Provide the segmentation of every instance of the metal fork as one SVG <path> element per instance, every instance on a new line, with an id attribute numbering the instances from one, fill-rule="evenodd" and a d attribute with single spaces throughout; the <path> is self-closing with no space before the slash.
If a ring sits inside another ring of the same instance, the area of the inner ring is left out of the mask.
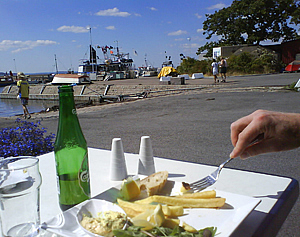
<path id="1" fill-rule="evenodd" d="M 214 172 L 202 179 L 195 182 L 189 184 L 183 182 L 183 186 L 187 189 L 191 189 L 196 192 L 200 191 L 214 184 L 218 179 L 221 171 L 224 166 L 230 162 L 233 158 L 230 158 L 221 164 L 219 166 Z"/>

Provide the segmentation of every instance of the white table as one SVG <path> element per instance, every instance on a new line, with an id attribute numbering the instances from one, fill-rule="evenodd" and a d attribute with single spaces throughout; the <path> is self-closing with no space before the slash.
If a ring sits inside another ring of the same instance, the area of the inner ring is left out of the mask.
<path id="1" fill-rule="evenodd" d="M 275 236 L 295 203 L 299 195 L 299 185 L 296 180 L 286 177 L 281 177 L 265 174 L 227 168 L 224 168 L 218 181 L 213 187 L 218 190 L 249 196 L 261 199 L 262 201 L 255 209 L 240 225 L 231 236 L 260 236 Z M 41 222 L 46 221 L 61 213 L 58 202 L 54 152 L 40 156 L 40 171 L 42 175 L 43 181 L 41 188 Z M 155 158 L 155 163 L 156 171 L 168 170 L 170 180 L 178 181 L 193 182 L 209 174 L 217 167 L 181 161 L 159 158 Z M 91 177 L 91 191 L 92 197 L 110 188 L 120 184 L 120 181 L 109 181 L 110 151 L 98 149 L 89 148 L 90 175 Z M 131 175 L 137 174 L 138 162 L 138 155 L 125 153 L 128 174 Z"/>

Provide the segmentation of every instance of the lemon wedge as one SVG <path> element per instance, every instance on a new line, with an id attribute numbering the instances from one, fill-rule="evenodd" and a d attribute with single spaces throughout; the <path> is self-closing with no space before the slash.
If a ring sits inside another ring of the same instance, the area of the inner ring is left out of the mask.
<path id="1" fill-rule="evenodd" d="M 142 219 L 133 221 L 133 224 L 136 226 L 143 227 L 142 230 L 146 230 L 144 231 L 150 230 L 154 228 L 154 225 L 148 221 L 144 220 L 140 220 Z"/>
<path id="2" fill-rule="evenodd" d="M 154 217 L 155 226 L 159 227 L 159 226 L 163 225 L 162 224 L 165 220 L 165 218 L 164 213 L 163 213 L 161 204 L 158 204 L 156 208 L 154 210 L 153 219 Z"/>
<path id="3" fill-rule="evenodd" d="M 183 221 L 182 226 L 184 229 L 185 230 L 188 232 L 192 233 L 196 233 L 198 231 L 193 227 L 191 226 L 184 222 Z"/>
<path id="4" fill-rule="evenodd" d="M 163 213 L 161 204 L 158 204 L 154 210 L 147 209 L 146 211 L 132 218 L 132 221 L 135 226 L 138 226 L 143 227 L 142 230 L 149 230 L 153 228 L 154 227 L 160 227 L 163 223 L 165 220 L 165 218 L 164 213 Z"/>
<path id="5" fill-rule="evenodd" d="M 134 180 L 130 177 L 126 180 L 124 180 L 121 186 L 121 190 L 120 190 L 122 197 L 123 195 L 124 200 L 126 200 L 128 201 L 139 196 L 141 192 L 139 187 L 135 180 Z"/>

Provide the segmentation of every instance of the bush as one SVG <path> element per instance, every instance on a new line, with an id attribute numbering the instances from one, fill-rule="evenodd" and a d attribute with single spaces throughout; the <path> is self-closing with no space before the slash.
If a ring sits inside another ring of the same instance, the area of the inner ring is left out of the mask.
<path id="1" fill-rule="evenodd" d="M 54 150 L 54 142 L 55 134 L 44 135 L 47 131 L 46 129 L 40 126 L 40 121 L 35 122 L 30 122 L 19 119 L 16 119 L 17 126 L 9 128 L 2 128 L 0 131 L 0 157 L 5 157 L 28 156 L 35 156 L 43 154 L 50 152 Z"/>
<path id="2" fill-rule="evenodd" d="M 229 66 L 228 71 L 233 74 L 233 73 L 238 74 L 252 74 L 271 73 L 278 72 L 281 70 L 282 66 L 276 59 L 276 57 L 272 54 L 266 51 L 263 51 L 261 55 L 257 56 L 252 55 L 248 52 L 244 52 L 239 55 L 231 55 L 227 61 Z"/>
<path id="3" fill-rule="evenodd" d="M 252 62 L 254 58 L 251 54 L 247 52 L 244 52 L 239 55 L 231 55 L 229 59 L 227 60 L 228 66 L 228 72 L 235 73 L 235 72 L 243 74 L 247 74 L 252 72 L 251 71 Z"/>
<path id="4" fill-rule="evenodd" d="M 280 72 L 284 65 L 281 64 L 281 62 L 278 62 L 275 55 L 265 50 L 259 52 L 259 54 L 255 55 L 248 52 L 243 52 L 238 55 L 233 54 L 227 59 L 228 67 L 227 71 L 229 75 L 257 74 L 268 73 Z M 194 73 L 201 72 L 204 74 L 211 75 L 211 66 L 212 60 L 202 60 L 200 61 L 193 58 L 188 57 L 181 62 L 180 66 L 177 67 L 177 71 L 181 74 L 188 74 L 190 75 Z M 218 58 L 218 62 L 221 60 Z"/>
<path id="5" fill-rule="evenodd" d="M 208 60 L 202 60 L 200 61 L 193 58 L 188 57 L 187 59 L 183 59 L 183 60 L 180 65 L 177 68 L 178 73 L 183 74 L 187 74 L 191 75 L 194 73 L 200 73 L 200 72 L 204 74 L 208 73 L 210 70 L 210 65 Z"/>

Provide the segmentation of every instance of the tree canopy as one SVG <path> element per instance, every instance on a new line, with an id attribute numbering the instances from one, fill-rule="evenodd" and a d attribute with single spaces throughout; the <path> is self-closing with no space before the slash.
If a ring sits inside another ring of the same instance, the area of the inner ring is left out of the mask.
<path id="1" fill-rule="evenodd" d="M 227 7 L 215 12 L 214 14 L 206 14 L 206 19 L 203 24 L 204 35 L 207 35 L 206 39 L 210 39 L 214 36 L 219 36 L 219 40 L 215 42 L 210 42 L 199 48 L 197 54 L 199 54 L 205 50 L 208 50 L 212 52 L 212 47 L 229 45 L 252 44 L 258 44 L 262 41 L 269 40 L 276 42 L 280 40 L 287 41 L 299 38 L 299 36 L 295 28 L 300 22 L 300 0 L 234 0 L 231 6 Z"/>

